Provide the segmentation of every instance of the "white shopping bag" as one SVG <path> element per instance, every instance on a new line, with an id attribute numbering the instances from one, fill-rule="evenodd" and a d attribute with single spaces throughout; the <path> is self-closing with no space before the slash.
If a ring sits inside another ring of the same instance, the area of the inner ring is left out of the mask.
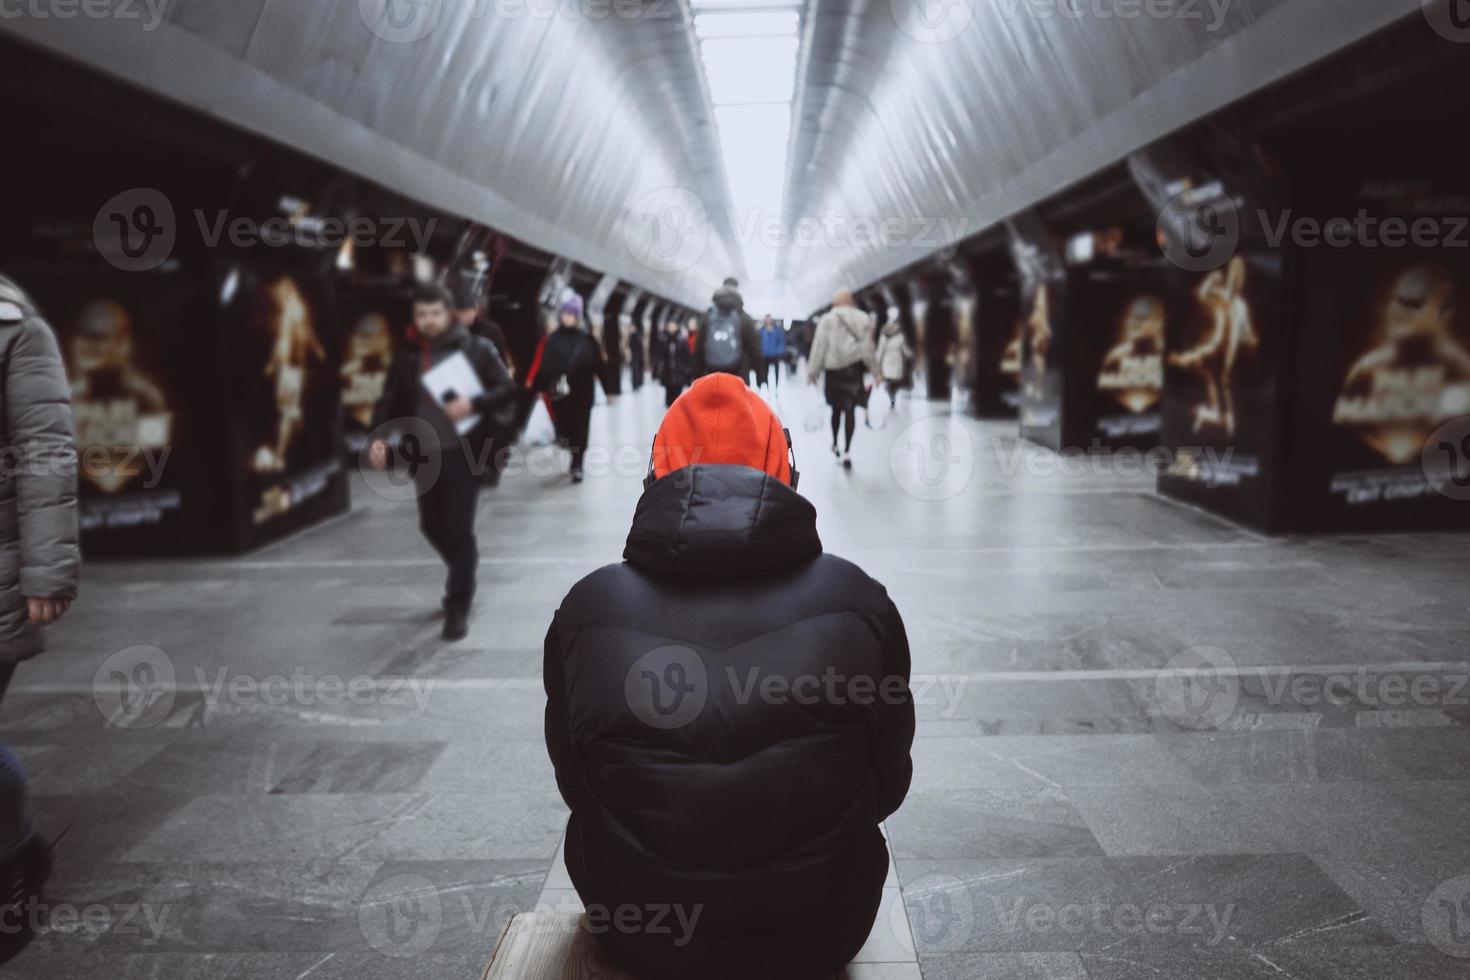
<path id="1" fill-rule="evenodd" d="M 875 384 L 870 393 L 866 408 L 866 420 L 868 427 L 874 430 L 882 430 L 886 425 L 891 414 L 892 407 L 889 394 L 885 387 L 881 384 Z"/>
<path id="2" fill-rule="evenodd" d="M 555 428 L 544 399 L 538 396 L 535 401 L 521 440 L 523 447 L 541 447 L 554 444 L 556 440 Z"/>
<path id="3" fill-rule="evenodd" d="M 808 432 L 815 432 L 827 425 L 830 417 L 830 411 L 821 401 L 812 401 L 805 411 L 803 421 L 804 429 Z"/>

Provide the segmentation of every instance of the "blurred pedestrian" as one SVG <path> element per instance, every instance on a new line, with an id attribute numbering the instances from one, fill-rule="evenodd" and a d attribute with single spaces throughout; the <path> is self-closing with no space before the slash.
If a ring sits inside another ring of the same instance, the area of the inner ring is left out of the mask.
<path id="1" fill-rule="evenodd" d="M 475 593 L 479 557 L 475 527 L 482 466 L 490 463 L 483 458 L 484 432 L 507 425 L 514 411 L 515 382 L 490 341 L 473 334 L 452 316 L 453 298 L 443 287 L 420 287 L 414 298 L 410 346 L 397 351 L 375 418 L 374 431 L 379 434 L 369 446 L 369 462 L 375 469 L 387 469 L 392 452 L 379 430 L 399 420 L 417 419 L 426 438 L 400 444 L 403 456 L 412 463 L 422 533 L 447 565 L 442 636 L 451 642 L 465 638 Z M 464 357 L 482 389 L 481 393 L 431 391 L 425 376 L 455 357 Z M 477 415 L 480 422 L 467 433 L 461 433 L 460 426 Z"/>
<path id="2" fill-rule="evenodd" d="M 896 397 L 906 374 L 908 362 L 913 356 L 911 348 L 903 334 L 901 323 L 896 318 L 884 325 L 881 331 L 876 353 L 879 370 L 879 377 L 886 388 L 890 398 L 890 407 L 896 407 Z"/>
<path id="3" fill-rule="evenodd" d="M 694 363 L 696 378 L 717 372 L 732 374 L 747 382 L 761 362 L 760 341 L 754 321 L 745 311 L 738 280 L 729 277 L 713 297 L 712 304 L 696 334 L 694 348 Z"/>
<path id="4" fill-rule="evenodd" d="M 785 330 L 769 314 L 764 317 L 760 330 L 760 342 L 762 359 L 761 386 L 778 390 L 782 366 L 786 357 L 787 341 Z"/>
<path id="5" fill-rule="evenodd" d="M 64 616 L 77 594 L 80 560 L 77 502 L 78 460 L 69 386 L 55 335 L 29 298 L 12 281 L 0 276 L 0 427 L 0 558 L 6 571 L 0 578 L 0 698 L 8 686 L 17 664 L 44 651 L 43 629 Z"/>
<path id="6" fill-rule="evenodd" d="M 851 468 L 851 448 L 856 428 L 856 408 L 866 401 L 865 370 L 879 378 L 879 369 L 875 355 L 872 316 L 857 308 L 851 292 L 844 289 L 836 294 L 833 307 L 818 323 L 812 344 L 808 367 L 809 380 L 814 383 L 825 374 L 825 395 L 832 412 L 833 455 L 846 467 Z M 845 424 L 845 441 L 841 438 Z"/>
<path id="7" fill-rule="evenodd" d="M 634 392 L 641 390 L 645 380 L 645 338 L 641 325 L 635 322 L 629 334 L 628 341 L 628 358 L 631 380 L 631 387 Z"/>
<path id="8" fill-rule="evenodd" d="M 65 615 L 77 594 L 80 560 L 77 496 L 78 461 L 69 387 L 55 335 L 31 301 L 16 284 L 0 275 L 0 460 L 0 553 L 6 572 L 0 580 L 0 699 L 5 694 L 18 664 L 44 651 L 43 629 Z M 50 871 L 50 855 L 31 828 L 25 774 L 14 754 L 0 746 L 0 964 L 8 961 L 30 942 L 32 918 L 19 912 L 38 898 Z"/>
<path id="9" fill-rule="evenodd" d="M 540 344 L 526 383 L 545 398 L 559 439 L 571 452 L 570 472 L 573 483 L 582 483 L 584 476 L 584 458 L 589 440 L 591 412 L 595 403 L 596 387 L 600 384 L 608 396 L 605 359 L 601 347 L 584 327 L 584 302 L 578 294 L 569 293 L 559 309 L 559 324 Z"/>
<path id="10" fill-rule="evenodd" d="M 672 318 L 666 323 L 663 336 L 656 340 L 656 369 L 659 381 L 665 389 L 667 406 L 671 406 L 693 380 L 693 355 L 688 342 L 688 330 L 681 327 L 677 318 Z"/>

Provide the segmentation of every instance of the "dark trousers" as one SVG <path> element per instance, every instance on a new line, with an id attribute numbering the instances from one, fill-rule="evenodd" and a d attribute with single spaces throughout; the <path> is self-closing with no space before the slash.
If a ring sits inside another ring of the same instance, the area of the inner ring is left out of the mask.
<path id="1" fill-rule="evenodd" d="M 553 409 L 555 425 L 559 436 L 571 452 L 571 468 L 575 471 L 581 471 L 585 452 L 588 446 L 590 430 L 590 418 L 593 407 L 593 394 L 589 391 L 585 398 L 579 395 L 569 395 L 555 402 Z"/>
<path id="2" fill-rule="evenodd" d="M 0 700 L 2 700 L 12 678 L 16 667 L 13 663 L 6 665 L 0 665 Z"/>
<path id="3" fill-rule="evenodd" d="M 672 407 L 675 402 L 686 389 L 682 386 L 677 387 L 669 385 L 665 386 L 666 398 L 666 407 Z"/>
<path id="4" fill-rule="evenodd" d="M 434 481 L 422 480 L 419 489 L 418 503 L 421 531 L 448 567 L 445 596 L 449 602 L 467 609 L 474 598 L 479 557 L 475 527 L 480 481 L 460 452 L 445 453 L 440 471 Z"/>

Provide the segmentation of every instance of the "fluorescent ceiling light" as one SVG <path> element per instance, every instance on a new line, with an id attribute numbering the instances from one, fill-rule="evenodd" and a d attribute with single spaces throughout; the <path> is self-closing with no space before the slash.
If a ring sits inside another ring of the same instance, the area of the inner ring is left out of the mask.
<path id="1" fill-rule="evenodd" d="M 784 191 L 792 123 L 802 3 L 765 0 L 693 0 L 694 24 L 711 98 L 734 213 L 732 222 L 740 239 L 746 272 L 752 283 L 774 283 L 782 242 L 769 236 L 768 228 L 784 228 Z"/>
<path id="2" fill-rule="evenodd" d="M 792 37 L 735 38 L 703 41 L 700 46 L 714 106 L 756 103 L 787 103 L 793 99 L 798 40 Z"/>
<path id="3" fill-rule="evenodd" d="M 761 10 L 784 9 L 799 9 L 803 6 L 804 0 L 693 0 L 691 6 L 694 11 L 701 12 L 720 10 L 743 10 L 756 9 Z"/>
<path id="4" fill-rule="evenodd" d="M 702 39 L 721 38 L 784 36 L 795 37 L 799 26 L 799 17 L 796 11 L 770 11 L 703 13 L 697 14 L 694 19 L 694 26 L 697 36 Z"/>

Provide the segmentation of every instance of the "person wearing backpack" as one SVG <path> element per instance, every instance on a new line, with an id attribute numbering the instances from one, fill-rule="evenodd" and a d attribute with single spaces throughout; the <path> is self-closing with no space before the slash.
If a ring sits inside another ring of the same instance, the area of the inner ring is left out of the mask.
<path id="1" fill-rule="evenodd" d="M 566 836 L 566 869 L 589 914 L 659 903 L 670 929 L 602 929 L 596 939 L 616 965 L 642 980 L 801 980 L 837 976 L 874 929 L 889 858 L 879 825 L 901 806 L 911 783 L 915 709 L 910 687 L 911 657 L 903 619 L 884 587 L 856 565 L 823 551 L 814 505 L 800 494 L 790 436 L 762 397 L 738 379 L 718 372 L 700 380 L 674 404 L 657 432 L 644 493 L 636 508 L 622 561 L 594 572 L 573 587 L 555 614 L 544 643 L 545 735 L 559 790 L 571 813 Z"/>
<path id="2" fill-rule="evenodd" d="M 715 372 L 732 374 L 748 382 L 752 373 L 761 362 L 759 333 L 753 320 L 745 311 L 737 280 L 729 277 L 714 295 L 713 304 L 696 335 L 694 347 L 695 378 L 700 378 Z"/>
<path id="3" fill-rule="evenodd" d="M 542 340 L 527 378 L 526 385 L 548 400 L 548 406 L 558 437 L 571 452 L 570 476 L 574 484 L 583 482 L 583 461 L 589 440 L 591 412 L 595 403 L 595 388 L 600 383 L 610 400 L 613 396 L 607 389 L 607 369 L 602 347 L 583 326 L 584 302 L 578 294 L 569 291 L 559 310 L 559 326 Z"/>
<path id="4" fill-rule="evenodd" d="M 506 427 L 514 410 L 515 383 L 489 340 L 474 334 L 453 318 L 453 297 L 441 286 L 420 287 L 413 302 L 414 325 L 409 334 L 411 345 L 397 352 L 374 421 L 375 440 L 369 446 L 369 464 L 377 470 L 387 469 L 391 448 L 378 434 L 382 427 L 404 420 L 415 420 L 420 434 L 430 434 L 427 445 L 411 445 L 406 437 L 403 442 L 404 458 L 413 460 L 421 531 L 447 565 L 443 639 L 456 642 L 468 635 L 468 621 L 476 589 L 479 558 L 475 528 L 482 467 L 494 464 L 487 456 L 486 436 Z M 484 392 L 472 398 L 462 393 L 443 402 L 424 384 L 423 376 L 458 355 L 466 358 Z M 458 425 L 473 416 L 481 417 L 477 427 L 462 436 Z"/>

